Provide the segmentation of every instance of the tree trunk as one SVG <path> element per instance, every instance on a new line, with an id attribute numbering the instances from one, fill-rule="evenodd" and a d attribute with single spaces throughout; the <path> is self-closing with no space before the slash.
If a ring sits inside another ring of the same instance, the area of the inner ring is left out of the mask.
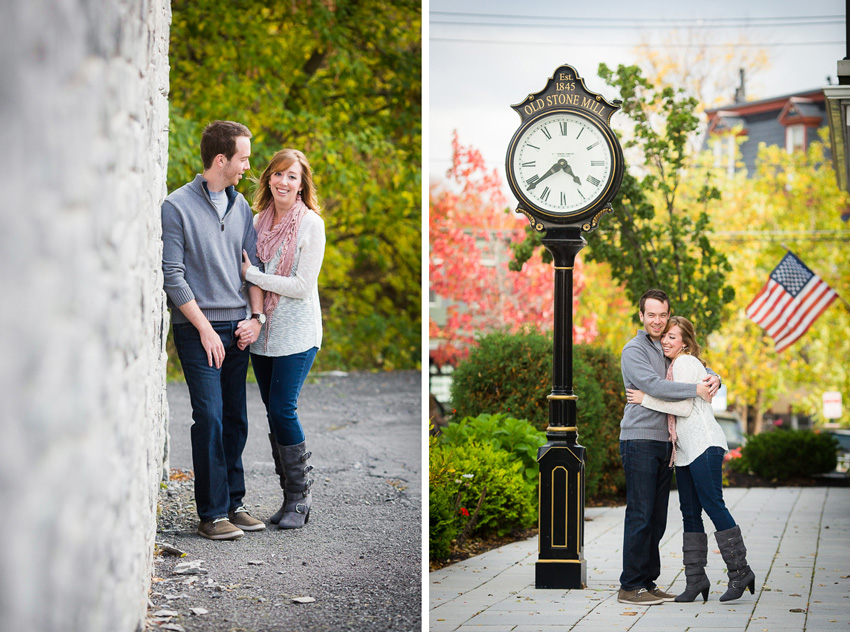
<path id="1" fill-rule="evenodd" d="M 758 434 L 762 432 L 763 418 L 763 413 L 764 391 L 761 389 L 757 389 L 757 395 L 754 428 L 754 434 Z"/>

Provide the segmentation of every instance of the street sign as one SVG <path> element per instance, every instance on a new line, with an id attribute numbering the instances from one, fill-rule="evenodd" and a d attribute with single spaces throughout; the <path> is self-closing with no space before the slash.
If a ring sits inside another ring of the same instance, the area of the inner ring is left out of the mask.
<path id="1" fill-rule="evenodd" d="M 842 398 L 840 392 L 823 392 L 823 416 L 827 419 L 836 419 L 842 417 Z"/>

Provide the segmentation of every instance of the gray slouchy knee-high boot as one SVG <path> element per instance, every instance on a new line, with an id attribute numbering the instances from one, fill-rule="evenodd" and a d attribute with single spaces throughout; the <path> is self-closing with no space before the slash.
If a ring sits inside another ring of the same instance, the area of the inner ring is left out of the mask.
<path id="1" fill-rule="evenodd" d="M 285 478 L 285 500 L 283 508 L 283 514 L 278 523 L 278 529 L 290 529 L 303 527 L 308 521 L 312 502 L 310 488 L 313 480 L 308 480 L 307 474 L 314 468 L 306 463 L 312 453 L 306 451 L 306 441 L 296 445 L 288 446 L 277 445 Z"/>
<path id="2" fill-rule="evenodd" d="M 748 564 L 746 558 L 746 550 L 740 528 L 737 524 L 733 528 L 715 533 L 715 537 L 723 559 L 727 566 L 729 581 L 727 590 L 720 598 L 721 602 L 739 599 L 747 588 L 754 595 L 755 576 Z"/>
<path id="3" fill-rule="evenodd" d="M 675 598 L 674 602 L 693 602 L 698 594 L 702 593 L 704 604 L 706 601 L 711 584 L 705 572 L 705 567 L 707 563 L 707 533 L 683 532 L 683 560 L 687 585 L 685 591 Z"/>
<path id="4" fill-rule="evenodd" d="M 284 499 L 282 505 L 269 519 L 270 523 L 274 524 L 278 524 L 283 515 L 286 504 L 286 488 L 285 484 L 286 480 L 284 470 L 282 466 L 277 443 L 273 433 L 269 433 L 268 435 L 271 446 L 275 469 L 275 474 L 279 477 L 281 489 L 283 490 Z"/>

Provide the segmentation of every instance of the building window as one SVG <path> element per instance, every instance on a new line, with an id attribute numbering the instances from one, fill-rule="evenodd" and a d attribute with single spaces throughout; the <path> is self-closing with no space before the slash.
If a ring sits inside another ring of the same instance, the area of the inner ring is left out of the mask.
<path id="1" fill-rule="evenodd" d="M 786 150 L 790 153 L 800 150 L 805 150 L 805 126 L 800 124 L 796 125 L 790 125 L 786 127 Z"/>

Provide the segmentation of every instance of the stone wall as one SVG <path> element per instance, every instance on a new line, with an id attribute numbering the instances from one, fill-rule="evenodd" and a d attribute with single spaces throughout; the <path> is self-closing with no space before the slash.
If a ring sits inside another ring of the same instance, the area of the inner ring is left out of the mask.
<path id="1" fill-rule="evenodd" d="M 0 504 L 4 509 L 0 531 L 0 630 L 36 632 L 132 632 L 143 627 L 152 563 L 158 486 L 162 475 L 167 416 L 164 379 L 167 318 L 161 276 L 160 204 L 166 192 L 169 1 L 165 0 L 18 0 L 4 3 L 0 29 L 0 103 L 0 287 L 2 298 L 0 327 Z"/>

